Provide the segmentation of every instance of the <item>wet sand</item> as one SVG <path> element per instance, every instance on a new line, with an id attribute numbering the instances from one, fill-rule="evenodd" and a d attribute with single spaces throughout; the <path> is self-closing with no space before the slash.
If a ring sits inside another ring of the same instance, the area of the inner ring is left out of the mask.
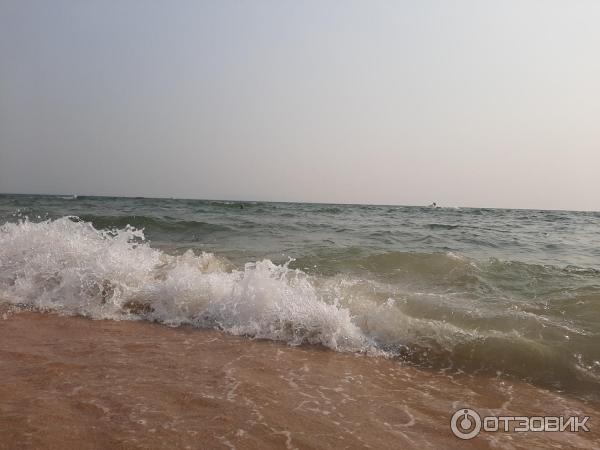
<path id="1" fill-rule="evenodd" d="M 406 366 L 397 361 L 351 354 L 343 354 L 315 347 L 293 347 L 269 341 L 254 341 L 213 331 L 188 328 L 173 328 L 142 322 L 99 321 L 30 312 L 6 313 L 0 324 L 0 449 L 48 448 L 55 449 L 229 448 L 246 449 L 431 448 L 600 448 L 600 407 L 525 383 L 465 375 L 452 377 Z M 468 442 L 452 436 L 449 425 L 452 412 L 467 405 L 483 414 L 524 415 L 590 415 L 590 433 L 483 433 Z"/>

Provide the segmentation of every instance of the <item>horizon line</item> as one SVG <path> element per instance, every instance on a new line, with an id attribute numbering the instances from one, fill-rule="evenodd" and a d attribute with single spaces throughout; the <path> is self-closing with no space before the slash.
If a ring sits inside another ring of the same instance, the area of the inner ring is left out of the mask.
<path id="1" fill-rule="evenodd" d="M 214 202 L 254 203 L 279 203 L 324 205 L 345 206 L 367 206 L 409 208 L 430 208 L 430 205 L 389 204 L 381 203 L 346 203 L 295 201 L 267 200 L 253 200 L 205 198 L 167 196 L 161 197 L 147 196 L 115 195 L 89 194 L 72 194 L 63 193 L 59 194 L 0 192 L 0 196 L 45 196 L 56 197 L 75 196 L 75 198 L 87 197 L 108 198 L 142 199 L 157 200 L 188 200 Z M 435 208 L 446 209 L 483 209 L 506 210 L 536 211 L 559 212 L 575 212 L 598 213 L 600 210 L 553 209 L 535 208 L 501 207 L 461 206 L 452 205 L 450 206 L 437 205 L 437 201 Z"/>

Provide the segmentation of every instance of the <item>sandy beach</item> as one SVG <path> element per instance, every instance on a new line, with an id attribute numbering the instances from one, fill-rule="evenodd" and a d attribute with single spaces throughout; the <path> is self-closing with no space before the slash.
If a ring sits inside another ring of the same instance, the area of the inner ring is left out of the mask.
<path id="1" fill-rule="evenodd" d="M 599 407 L 527 384 L 469 375 L 454 377 L 406 366 L 397 361 L 361 355 L 339 353 L 312 346 L 292 347 L 284 344 L 243 338 L 212 331 L 139 322 L 98 321 L 40 313 L 6 311 L 0 325 L 0 449 L 50 448 L 54 449 L 143 448 L 286 448 L 290 449 L 345 448 L 598 448 L 600 440 L 595 427 L 595 417 L 600 417 Z M 453 411 L 466 405 L 483 414 L 526 415 L 591 415 L 590 433 L 483 433 L 468 442 L 452 436 L 449 425 Z"/>
<path id="2" fill-rule="evenodd" d="M 337 450 L 600 449 L 600 126 L 600 1 L 213 1 L 0 0 L 0 450 Z"/>

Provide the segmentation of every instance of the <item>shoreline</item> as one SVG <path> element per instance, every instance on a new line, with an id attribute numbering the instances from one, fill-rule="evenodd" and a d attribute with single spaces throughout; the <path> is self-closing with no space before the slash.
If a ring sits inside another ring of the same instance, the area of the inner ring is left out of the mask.
<path id="1" fill-rule="evenodd" d="M 292 347 L 283 343 L 237 337 L 217 331 L 187 327 L 173 328 L 147 322 L 103 321 L 38 312 L 9 312 L 0 323 L 0 374 L 4 382 L 0 387 L 0 449 L 32 448 L 81 449 L 106 448 L 299 448 L 529 448 L 554 446 L 596 448 L 600 445 L 596 418 L 600 418 L 600 406 L 521 382 L 474 375 L 451 376 L 412 367 L 397 361 L 348 353 L 339 353 L 315 346 Z M 470 407 L 485 415 L 537 416 L 560 415 L 590 415 L 590 433 L 484 433 L 466 442 L 451 435 L 450 418 L 459 407 Z"/>

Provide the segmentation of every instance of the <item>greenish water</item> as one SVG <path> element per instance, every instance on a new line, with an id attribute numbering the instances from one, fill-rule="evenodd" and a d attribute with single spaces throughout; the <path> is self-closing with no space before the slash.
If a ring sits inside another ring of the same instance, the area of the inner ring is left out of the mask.
<path id="1" fill-rule="evenodd" d="M 188 324 L 199 327 L 216 327 L 232 333 L 297 343 L 318 343 L 339 351 L 360 351 L 391 356 L 429 368 L 489 373 L 521 378 L 546 386 L 596 398 L 600 391 L 600 212 L 583 212 L 243 202 L 129 198 L 32 196 L 2 195 L 0 199 L 0 290 L 3 301 L 34 308 L 115 320 L 146 319 L 173 325 Z"/>

